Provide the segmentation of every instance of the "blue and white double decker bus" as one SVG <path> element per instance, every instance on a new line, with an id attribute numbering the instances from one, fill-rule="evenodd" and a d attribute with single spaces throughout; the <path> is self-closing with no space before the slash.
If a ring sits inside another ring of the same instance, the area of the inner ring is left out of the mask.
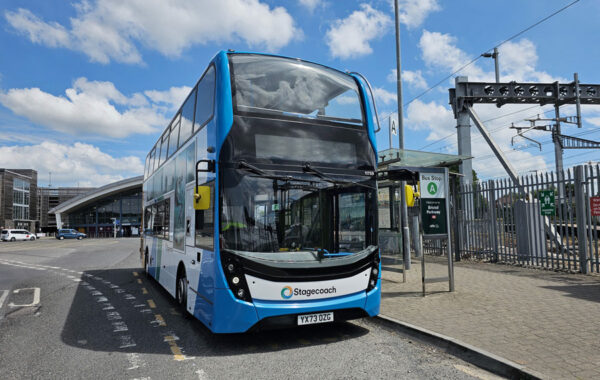
<path id="1" fill-rule="evenodd" d="M 376 315 L 380 306 L 380 261 L 377 232 L 375 112 L 371 91 L 364 78 L 305 61 L 270 55 L 221 51 L 215 56 L 190 94 L 146 158 L 144 188 L 144 232 L 140 251 L 145 271 L 160 283 L 184 309 L 216 333 L 232 333 L 264 328 L 331 322 Z"/>

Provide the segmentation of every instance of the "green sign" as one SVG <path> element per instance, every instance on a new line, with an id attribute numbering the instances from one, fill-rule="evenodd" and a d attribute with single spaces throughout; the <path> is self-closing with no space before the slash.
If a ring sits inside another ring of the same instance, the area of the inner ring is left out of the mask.
<path id="1" fill-rule="evenodd" d="M 554 190 L 542 190 L 538 192 L 538 197 L 540 205 L 541 215 L 548 216 L 554 216 L 556 212 L 555 209 L 555 197 Z"/>
<path id="2" fill-rule="evenodd" d="M 444 235 L 448 233 L 447 226 L 446 201 L 445 199 L 431 199 L 421 198 L 421 216 L 423 231 L 423 235 Z"/>

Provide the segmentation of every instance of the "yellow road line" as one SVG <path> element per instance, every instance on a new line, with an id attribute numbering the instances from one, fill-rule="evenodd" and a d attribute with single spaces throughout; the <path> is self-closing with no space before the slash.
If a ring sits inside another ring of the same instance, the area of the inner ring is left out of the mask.
<path id="1" fill-rule="evenodd" d="M 152 309 L 156 308 L 156 305 L 154 301 L 150 299 L 151 300 L 147 300 L 147 302 L 150 308 L 154 308 Z"/>
<path id="2" fill-rule="evenodd" d="M 166 323 L 163 317 L 159 314 L 155 314 L 155 320 L 159 322 L 159 326 L 166 326 Z"/>
<path id="3" fill-rule="evenodd" d="M 133 274 L 136 278 L 138 276 L 138 272 L 134 271 Z"/>
<path id="4" fill-rule="evenodd" d="M 138 284 L 142 284 L 142 280 L 138 278 L 137 280 Z"/>
<path id="5" fill-rule="evenodd" d="M 142 293 L 144 294 L 148 294 L 148 292 L 146 288 L 142 288 Z"/>

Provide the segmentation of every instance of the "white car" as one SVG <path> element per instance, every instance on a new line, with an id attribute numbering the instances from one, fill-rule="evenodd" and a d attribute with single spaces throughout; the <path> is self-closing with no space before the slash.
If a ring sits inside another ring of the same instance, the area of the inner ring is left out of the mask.
<path id="1" fill-rule="evenodd" d="M 28 240 L 36 240 L 36 235 L 26 230 L 14 229 L 5 229 L 0 232 L 0 240 L 5 241 Z"/>

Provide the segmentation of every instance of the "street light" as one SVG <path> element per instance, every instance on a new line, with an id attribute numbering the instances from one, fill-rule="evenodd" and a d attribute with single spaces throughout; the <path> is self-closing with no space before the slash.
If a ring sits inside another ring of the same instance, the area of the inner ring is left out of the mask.
<path id="1" fill-rule="evenodd" d="M 500 83 L 499 74 L 499 66 L 498 57 L 499 53 L 497 47 L 494 47 L 493 52 L 494 53 L 485 53 L 481 54 L 482 57 L 489 58 L 493 58 L 495 63 L 495 73 L 496 83 Z"/>

